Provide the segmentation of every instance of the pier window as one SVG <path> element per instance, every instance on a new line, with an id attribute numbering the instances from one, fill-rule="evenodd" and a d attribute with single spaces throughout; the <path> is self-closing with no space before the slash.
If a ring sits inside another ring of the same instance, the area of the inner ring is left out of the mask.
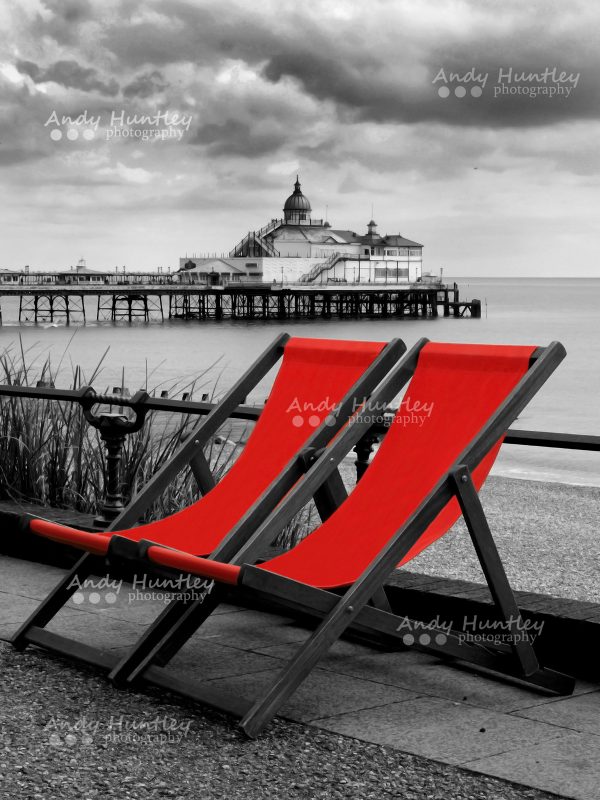
<path id="1" fill-rule="evenodd" d="M 383 268 L 375 267 L 374 274 L 375 280 L 383 280 L 387 282 L 396 282 L 402 279 L 407 279 L 409 275 L 408 268 L 391 267 Z"/>

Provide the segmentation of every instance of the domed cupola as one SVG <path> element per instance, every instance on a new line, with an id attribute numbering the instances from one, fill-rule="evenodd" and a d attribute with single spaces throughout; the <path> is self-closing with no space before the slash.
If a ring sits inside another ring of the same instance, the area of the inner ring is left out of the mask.
<path id="1" fill-rule="evenodd" d="M 286 222 L 291 223 L 299 222 L 310 218 L 311 208 L 310 201 L 302 194 L 301 187 L 298 176 L 294 185 L 294 190 L 293 194 L 289 196 L 285 202 L 283 210 Z"/>

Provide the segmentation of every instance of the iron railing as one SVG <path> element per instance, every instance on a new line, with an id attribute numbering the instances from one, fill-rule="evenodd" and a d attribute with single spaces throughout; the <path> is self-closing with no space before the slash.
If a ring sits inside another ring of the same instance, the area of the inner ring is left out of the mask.
<path id="1" fill-rule="evenodd" d="M 102 394 L 87 386 L 75 390 L 61 389 L 40 382 L 37 386 L 0 385 L 0 398 L 22 398 L 77 403 L 81 406 L 87 422 L 98 430 L 107 452 L 103 498 L 98 501 L 97 525 L 102 526 L 110 522 L 123 509 L 123 503 L 120 467 L 125 437 L 141 429 L 149 411 L 203 416 L 208 414 L 216 405 L 206 400 L 196 401 L 185 396 L 181 399 L 153 396 L 142 389 L 131 397 L 121 390 Z M 525 430 L 510 428 L 503 440 L 506 444 L 600 452 L 600 436 L 568 433 Z M 355 462 L 357 481 L 361 478 L 368 466 L 374 446 L 382 439 L 389 427 L 395 410 L 389 408 L 355 447 L 356 458 Z M 230 418 L 242 421 L 257 422 L 263 407 L 243 404 L 236 407 Z M 119 407 L 121 413 L 98 413 L 94 410 L 101 406 Z M 124 408 L 132 409 L 133 415 L 130 419 L 122 413 Z"/>

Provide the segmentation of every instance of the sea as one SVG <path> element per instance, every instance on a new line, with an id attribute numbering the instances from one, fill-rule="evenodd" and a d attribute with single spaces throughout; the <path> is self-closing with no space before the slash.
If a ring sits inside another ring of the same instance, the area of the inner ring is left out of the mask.
<path id="1" fill-rule="evenodd" d="M 88 299 L 86 326 L 42 323 L 18 323 L 18 301 L 2 296 L 2 325 L 0 329 L 0 354 L 20 362 L 22 351 L 31 367 L 30 382 L 36 379 L 48 358 L 55 374 L 55 385 L 69 387 L 76 366 L 99 392 L 125 385 L 132 393 L 141 387 L 177 398 L 192 387 L 198 400 L 204 392 L 215 397 L 222 393 L 282 330 L 298 336 L 382 341 L 401 336 L 409 347 L 421 336 L 438 341 L 545 345 L 554 339 L 564 343 L 567 357 L 512 427 L 523 429 L 600 435 L 600 279 L 457 277 L 462 299 L 481 299 L 482 319 L 352 320 L 265 322 L 171 320 L 127 323 L 95 321 L 95 301 Z M 505 444 L 492 473 L 514 478 L 600 486 L 600 454 Z M 272 376 L 268 376 L 247 399 L 260 405 L 266 397 Z"/>

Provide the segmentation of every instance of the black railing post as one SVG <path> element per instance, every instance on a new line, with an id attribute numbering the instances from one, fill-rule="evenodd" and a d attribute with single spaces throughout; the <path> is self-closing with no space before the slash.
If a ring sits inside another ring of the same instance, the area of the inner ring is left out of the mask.
<path id="1" fill-rule="evenodd" d="M 92 413 L 93 406 L 102 402 L 102 396 L 90 393 L 89 400 L 84 405 L 84 414 L 87 421 L 90 425 L 98 430 L 101 439 L 106 449 L 106 467 L 103 499 L 98 503 L 98 511 L 94 521 L 94 526 L 101 528 L 107 527 L 120 514 L 124 507 L 123 488 L 121 465 L 124 444 L 126 436 L 139 431 L 143 426 L 148 408 L 144 407 L 143 403 L 148 397 L 147 392 L 138 392 L 131 402 L 135 411 L 135 415 L 132 419 L 122 413 L 104 413 L 96 414 Z"/>
<path id="2" fill-rule="evenodd" d="M 371 429 L 356 445 L 353 449 L 357 456 L 355 461 L 356 473 L 356 477 L 357 483 L 361 478 L 367 469 L 374 446 L 379 440 L 379 434 L 375 432 Z"/>
<path id="3" fill-rule="evenodd" d="M 120 513 L 124 507 L 122 487 L 121 464 L 123 447 L 126 434 L 116 425 L 118 416 L 122 422 L 128 421 L 125 416 L 108 414 L 99 416 L 99 424 L 98 429 L 106 450 L 106 464 L 104 496 L 98 508 L 98 513 L 94 520 L 94 526 L 102 528 L 108 526 Z"/>

